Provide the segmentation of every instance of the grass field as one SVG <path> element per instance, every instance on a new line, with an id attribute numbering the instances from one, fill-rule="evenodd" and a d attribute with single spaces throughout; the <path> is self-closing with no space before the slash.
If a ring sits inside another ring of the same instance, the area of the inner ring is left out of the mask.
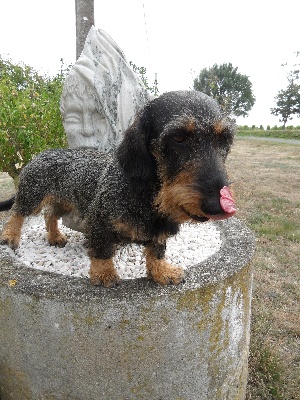
<path id="1" fill-rule="evenodd" d="M 247 400 L 285 400 L 300 399 L 299 391 L 300 385 L 300 355 L 299 336 L 300 332 L 299 287 L 300 243 L 300 146 L 243 139 L 237 140 L 228 160 L 228 169 L 231 177 L 235 182 L 234 189 L 239 209 L 237 217 L 241 219 L 255 232 L 257 239 L 257 250 L 253 260 L 254 268 L 254 284 L 252 310 L 251 343 L 249 366 L 249 375 Z"/>
<path id="2" fill-rule="evenodd" d="M 257 249 L 253 260 L 254 270 L 254 283 L 252 308 L 251 345 L 249 363 L 249 377 L 247 395 L 247 400 L 299 400 L 300 355 L 299 284 L 300 246 L 300 145 L 296 145 L 241 139 L 237 139 L 228 161 L 228 169 L 231 179 L 235 181 L 234 190 L 239 209 L 236 216 L 242 220 L 255 232 L 257 239 Z M 7 198 L 14 190 L 11 182 L 5 174 L 0 174 L 0 199 Z"/>

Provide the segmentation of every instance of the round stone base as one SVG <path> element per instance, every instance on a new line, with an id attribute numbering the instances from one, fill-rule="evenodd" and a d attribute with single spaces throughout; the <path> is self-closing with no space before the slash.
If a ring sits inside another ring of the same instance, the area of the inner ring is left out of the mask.
<path id="1" fill-rule="evenodd" d="M 200 264 L 188 267 L 185 283 L 178 286 L 159 286 L 145 278 L 123 281 L 119 287 L 113 290 L 92 286 L 88 279 L 70 277 L 31 269 L 12 261 L 4 246 L 0 247 L 0 400 L 83 400 L 129 400 L 134 399 L 161 400 L 184 400 L 244 399 L 247 375 L 252 274 L 250 263 L 254 250 L 254 237 L 244 224 L 235 218 L 216 223 L 221 232 L 222 242 L 220 251 Z"/>

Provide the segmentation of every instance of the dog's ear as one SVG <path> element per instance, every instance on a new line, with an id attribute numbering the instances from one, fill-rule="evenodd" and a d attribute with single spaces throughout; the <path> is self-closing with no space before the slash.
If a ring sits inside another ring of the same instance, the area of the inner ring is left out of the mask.
<path id="1" fill-rule="evenodd" d="M 151 129 L 146 106 L 144 110 L 136 119 L 132 125 L 126 130 L 122 141 L 117 150 L 117 157 L 120 164 L 123 169 L 125 175 L 130 182 L 134 190 L 140 193 L 144 191 L 155 177 L 155 160 L 150 150 L 151 136 Z"/>

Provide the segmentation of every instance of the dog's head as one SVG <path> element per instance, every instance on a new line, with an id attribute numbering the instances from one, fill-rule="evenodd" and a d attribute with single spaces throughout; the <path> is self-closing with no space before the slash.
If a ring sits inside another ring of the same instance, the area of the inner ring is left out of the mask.
<path id="1" fill-rule="evenodd" d="M 123 140 L 117 151 L 117 156 L 125 174 L 137 191 L 141 193 L 145 188 L 156 187 L 157 193 L 154 203 L 160 212 L 181 223 L 189 220 L 196 221 L 204 221 L 209 218 L 222 219 L 234 214 L 226 207 L 222 206 L 222 191 L 224 187 L 227 194 L 227 200 L 231 202 L 230 192 L 225 188 L 229 185 L 224 163 L 232 143 L 235 126 L 223 113 L 215 100 L 202 93 L 194 91 L 179 91 L 166 93 L 151 101 L 140 113 L 133 124 L 126 132 Z"/>

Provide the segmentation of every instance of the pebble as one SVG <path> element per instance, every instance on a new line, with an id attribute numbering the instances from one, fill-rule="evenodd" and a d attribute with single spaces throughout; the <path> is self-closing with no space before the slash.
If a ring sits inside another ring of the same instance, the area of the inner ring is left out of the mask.
<path id="1" fill-rule="evenodd" d="M 63 248 L 49 246 L 45 238 L 45 229 L 43 216 L 28 218 L 23 227 L 19 248 L 13 253 L 15 258 L 26 266 L 32 268 L 40 269 L 51 272 L 79 277 L 88 277 L 89 261 L 85 244 L 86 240 L 83 234 L 72 230 L 62 225 L 61 221 L 59 221 L 59 228 L 68 238 L 68 244 Z M 183 224 L 179 233 L 175 236 L 170 238 L 167 243 L 166 258 L 171 264 L 183 267 L 185 269 L 198 264 L 214 254 L 220 249 L 221 243 L 220 233 L 214 223 L 210 222 L 195 224 Z M 117 250 L 114 258 L 114 262 L 121 279 L 135 279 L 146 276 L 145 261 L 143 254 L 143 247 L 133 244 L 123 247 L 117 246 Z"/>

